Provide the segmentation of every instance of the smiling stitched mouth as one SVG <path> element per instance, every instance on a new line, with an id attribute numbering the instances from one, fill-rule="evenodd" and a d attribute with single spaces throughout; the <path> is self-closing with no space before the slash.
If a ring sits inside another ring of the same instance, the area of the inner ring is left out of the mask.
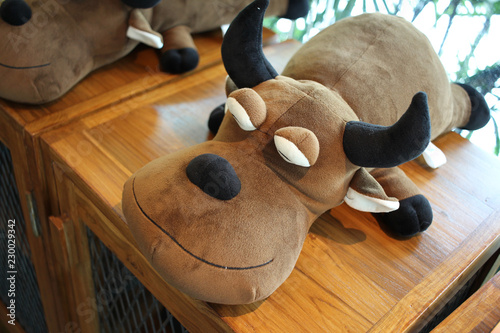
<path id="1" fill-rule="evenodd" d="M 234 266 L 228 266 L 216 264 L 206 260 L 194 254 L 188 250 L 181 244 L 168 232 L 147 215 L 147 213 L 143 210 L 138 201 L 135 192 L 135 176 L 132 182 L 132 190 L 135 201 L 140 210 L 144 216 L 158 228 L 166 235 L 177 245 L 185 252 L 194 258 L 204 263 L 215 267 L 224 269 L 229 270 L 247 270 L 262 267 L 271 263 L 273 259 L 258 265 L 252 266 L 244 266 L 240 267 Z"/>
<path id="2" fill-rule="evenodd" d="M 10 69 L 22 70 L 23 69 L 33 69 L 46 67 L 51 65 L 51 63 L 41 64 L 42 65 L 26 66 L 24 67 L 20 66 L 12 66 L 4 64 L 0 62 L 0 66 Z"/>

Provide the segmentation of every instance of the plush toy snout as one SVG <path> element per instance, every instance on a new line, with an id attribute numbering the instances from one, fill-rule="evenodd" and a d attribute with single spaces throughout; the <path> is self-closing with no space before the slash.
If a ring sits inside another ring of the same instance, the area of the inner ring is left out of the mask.
<path id="1" fill-rule="evenodd" d="M 86 18 L 85 25 L 77 23 L 84 16 L 88 8 L 96 5 L 97 1 L 33 1 L 5 0 L 1 6 L 2 19 L 0 23 L 1 33 L 0 44 L 0 78 L 0 98 L 23 103 L 38 104 L 52 101 L 64 94 L 93 69 L 104 65 L 105 57 L 94 57 L 93 52 L 97 49 L 104 54 L 126 54 L 134 45 L 127 43 L 127 37 L 122 33 L 126 28 L 128 14 L 123 10 L 124 6 L 120 1 L 103 1 L 99 3 L 97 14 Z M 98 16 L 105 12 L 113 13 L 112 19 L 104 20 Z M 97 31 L 104 31 L 115 37 L 111 39 Z M 29 19 L 31 12 L 34 18 Z M 123 25 L 117 25 L 118 20 Z"/>
<path id="2" fill-rule="evenodd" d="M 168 282 L 191 296 L 212 302 L 231 304 L 251 303 L 269 295 L 288 277 L 297 259 L 306 235 L 310 213 L 285 183 L 279 181 L 277 176 L 266 166 L 265 159 L 249 154 L 255 148 L 244 142 L 227 143 L 210 141 L 163 157 L 138 170 L 125 184 L 122 205 L 129 226 L 141 251 Z M 265 190 L 264 180 L 273 183 L 272 190 Z M 222 196 L 228 192 L 232 198 Z M 176 197 L 176 203 L 171 202 Z"/>

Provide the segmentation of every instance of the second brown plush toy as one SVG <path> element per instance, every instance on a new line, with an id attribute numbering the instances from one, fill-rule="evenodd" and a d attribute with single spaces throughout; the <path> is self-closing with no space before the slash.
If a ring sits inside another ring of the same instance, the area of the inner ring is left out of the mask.
<path id="1" fill-rule="evenodd" d="M 0 98 L 26 103 L 37 104 L 53 101 L 63 95 L 90 72 L 125 56 L 141 42 L 161 50 L 160 66 L 164 71 L 176 74 L 194 69 L 198 63 L 198 54 L 190 34 L 215 29 L 230 22 L 251 0 L 239 0 L 210 1 L 202 0 L 150 0 L 146 1 L 132 0 L 84 0 L 80 1 L 58 0 L 35 1 L 31 0 L 2 0 L 0 9 Z M 307 14 L 308 8 L 308 0 L 273 0 L 270 7 L 269 15 L 277 15 L 294 19 Z"/>
<path id="2" fill-rule="evenodd" d="M 262 22 L 267 0 L 257 0 L 248 6 L 232 23 L 225 37 L 222 50 L 223 60 L 230 78 L 229 93 L 222 122 L 215 139 L 157 159 L 134 173 L 124 186 L 122 206 L 129 227 L 141 251 L 166 281 L 192 297 L 211 302 L 230 304 L 249 303 L 264 299 L 280 286 L 293 270 L 311 224 L 323 213 L 345 202 L 355 209 L 373 213 L 390 232 L 406 238 L 427 230 L 432 221 L 432 209 L 429 202 L 412 182 L 397 166 L 425 153 L 433 167 L 443 163 L 443 156 L 429 148 L 430 140 L 456 127 L 474 129 L 481 127 L 489 120 L 489 110 L 482 96 L 470 87 L 450 83 L 439 59 L 426 37 L 402 18 L 379 14 L 368 14 L 342 20 L 321 32 L 302 47 L 292 58 L 280 76 L 263 55 L 261 44 Z"/>

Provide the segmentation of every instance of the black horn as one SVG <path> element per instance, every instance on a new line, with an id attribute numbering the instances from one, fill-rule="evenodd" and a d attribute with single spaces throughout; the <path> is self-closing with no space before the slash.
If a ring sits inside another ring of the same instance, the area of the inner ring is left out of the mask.
<path id="1" fill-rule="evenodd" d="M 224 65 L 228 74 L 238 88 L 252 88 L 265 81 L 275 78 L 278 74 L 266 58 L 262 49 L 262 40 L 263 22 L 265 11 L 269 4 L 269 0 L 256 0 L 245 8 L 239 14 L 232 22 L 225 35 L 221 50 Z"/>
<path id="2" fill-rule="evenodd" d="M 123 3 L 131 7 L 136 8 L 143 8 L 143 9 L 147 8 L 151 8 L 157 5 L 161 0 L 122 0 Z"/>
<path id="3" fill-rule="evenodd" d="M 427 95 L 423 92 L 419 92 L 413 98 L 411 104 L 408 109 L 398 121 L 391 126 L 384 126 L 374 125 L 358 121 L 351 121 L 346 124 L 343 140 L 344 151 L 347 157 L 353 164 L 364 167 L 381 167 L 385 168 L 397 166 L 418 157 L 426 148 L 429 144 L 431 135 L 430 132 L 431 128 L 430 119 L 427 101 Z"/>

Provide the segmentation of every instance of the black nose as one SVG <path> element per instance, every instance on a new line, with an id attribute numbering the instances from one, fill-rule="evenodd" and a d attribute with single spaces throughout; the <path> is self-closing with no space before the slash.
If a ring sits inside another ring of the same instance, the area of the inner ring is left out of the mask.
<path id="1" fill-rule="evenodd" d="M 5 0 L 0 7 L 0 17 L 7 23 L 14 26 L 20 26 L 25 24 L 31 19 L 32 13 L 30 6 L 24 1 L 20 0 Z"/>
<path id="2" fill-rule="evenodd" d="M 136 8 L 151 8 L 157 5 L 161 0 L 122 0 L 123 3 L 131 7 Z"/>
<path id="3" fill-rule="evenodd" d="M 191 182 L 199 187 L 204 192 L 212 197 L 222 200 L 229 200 L 237 196 L 241 189 L 241 183 L 233 167 L 226 159 L 214 154 L 204 154 L 196 157 L 190 162 L 186 169 L 187 176 Z"/>

